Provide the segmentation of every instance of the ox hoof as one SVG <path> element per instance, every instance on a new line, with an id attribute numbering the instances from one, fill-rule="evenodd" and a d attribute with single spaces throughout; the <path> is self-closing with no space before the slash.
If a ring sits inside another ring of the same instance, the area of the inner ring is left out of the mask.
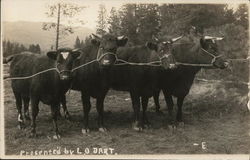
<path id="1" fill-rule="evenodd" d="M 151 127 L 151 125 L 149 124 L 145 124 L 144 127 L 146 129 L 150 129 Z"/>
<path id="2" fill-rule="evenodd" d="M 36 138 L 37 136 L 37 134 L 32 132 L 31 132 L 29 136 L 31 138 Z"/>
<path id="3" fill-rule="evenodd" d="M 183 128 L 184 128 L 185 125 L 184 122 L 178 122 L 178 127 Z"/>
<path id="4" fill-rule="evenodd" d="M 82 129 L 82 134 L 86 134 L 90 132 L 90 131 L 87 127 L 86 129 Z"/>
<path id="5" fill-rule="evenodd" d="M 58 134 L 54 134 L 56 135 L 53 135 L 53 138 L 54 140 L 58 140 L 62 137 Z"/>
<path id="6" fill-rule="evenodd" d="M 104 127 L 100 127 L 99 130 L 101 132 L 107 132 L 107 129 Z"/>
<path id="7" fill-rule="evenodd" d="M 139 132 L 143 130 L 142 127 L 138 127 L 134 126 L 133 128 L 135 131 L 139 131 Z"/>
<path id="8" fill-rule="evenodd" d="M 176 131 L 176 126 L 172 124 L 170 125 L 168 125 L 168 130 L 169 128 L 170 132 L 172 132 Z"/>
<path id="9" fill-rule="evenodd" d="M 142 131 L 143 130 L 141 126 L 140 127 L 138 122 L 136 122 L 132 124 L 132 128 L 136 131 Z"/>

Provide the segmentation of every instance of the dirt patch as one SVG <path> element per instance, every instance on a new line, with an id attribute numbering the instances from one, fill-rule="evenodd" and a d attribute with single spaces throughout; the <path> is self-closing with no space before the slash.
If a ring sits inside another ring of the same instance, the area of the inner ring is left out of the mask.
<path id="1" fill-rule="evenodd" d="M 9 81 L 5 81 L 4 86 L 5 132 L 6 155 L 19 155 L 22 150 L 29 154 L 33 151 L 47 150 L 70 149 L 77 152 L 77 148 L 83 152 L 87 148 L 91 150 L 89 154 L 95 154 L 92 148 L 114 148 L 113 153 L 122 154 L 198 154 L 209 153 L 232 154 L 250 154 L 250 116 L 246 106 L 247 100 L 247 88 L 240 86 L 229 86 L 219 83 L 196 82 L 192 88 L 184 103 L 184 115 L 185 127 L 177 129 L 174 133 L 169 130 L 167 126 L 167 111 L 162 94 L 160 98 L 161 109 L 164 115 L 159 115 L 154 112 L 153 100 L 150 98 L 148 113 L 148 117 L 152 125 L 152 128 L 139 132 L 133 131 L 131 125 L 133 113 L 131 105 L 131 101 L 128 93 L 124 92 L 110 91 L 105 100 L 105 123 L 109 131 L 106 133 L 101 133 L 97 131 L 97 120 L 96 122 L 97 113 L 95 107 L 95 101 L 91 99 L 92 107 L 90 114 L 90 122 L 91 132 L 86 135 L 81 135 L 82 117 L 82 107 L 80 93 L 72 90 L 67 96 L 67 102 L 69 111 L 73 118 L 71 122 L 61 118 L 58 123 L 60 131 L 62 135 L 62 139 L 58 141 L 51 140 L 52 130 L 53 129 L 49 107 L 40 103 L 40 111 L 37 120 L 37 126 L 38 138 L 29 138 L 29 127 L 25 130 L 19 130 L 17 127 L 17 114 L 13 94 L 11 90 Z"/>

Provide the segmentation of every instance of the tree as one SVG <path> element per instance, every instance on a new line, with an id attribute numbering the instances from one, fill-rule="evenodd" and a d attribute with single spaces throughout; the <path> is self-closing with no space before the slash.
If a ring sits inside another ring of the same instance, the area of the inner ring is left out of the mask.
<path id="1" fill-rule="evenodd" d="M 54 18 L 58 21 L 57 22 L 51 23 L 44 23 L 43 25 L 43 29 L 45 30 L 56 29 L 56 34 L 55 49 L 57 50 L 60 44 L 60 36 L 62 39 L 62 36 L 68 36 L 66 35 L 71 34 L 74 32 L 72 26 L 71 26 L 73 22 L 72 19 L 72 18 L 80 13 L 85 7 L 70 3 L 65 3 L 61 2 L 53 5 L 49 5 L 48 8 L 48 12 L 46 12 L 46 16 Z M 77 20 L 74 22 L 78 22 L 83 25 L 83 21 L 81 20 Z M 61 24 L 63 23 L 64 25 Z"/>
<path id="2" fill-rule="evenodd" d="M 161 31 L 162 35 L 177 35 L 185 33 L 189 33 L 188 32 L 191 26 L 195 26 L 197 28 L 198 32 L 203 33 L 204 29 L 216 26 L 220 26 L 225 24 L 228 23 L 232 23 L 233 19 L 229 19 L 232 18 L 232 10 L 228 9 L 227 5 L 221 4 L 188 4 L 166 4 L 160 7 L 161 23 L 162 28 Z"/>
<path id="3" fill-rule="evenodd" d="M 138 44 L 138 27 L 137 10 L 137 5 L 135 4 L 127 4 L 123 5 L 119 13 L 121 21 L 121 34 L 127 36 L 129 40 L 129 45 L 133 45 Z"/>
<path id="4" fill-rule="evenodd" d="M 107 17 L 105 5 L 101 4 L 100 3 L 99 8 L 97 26 L 96 34 L 101 35 L 99 36 L 103 36 L 106 32 L 107 24 Z"/>
<path id="5" fill-rule="evenodd" d="M 19 43 L 13 43 L 13 53 L 11 54 L 17 54 L 21 52 L 20 50 Z"/>
<path id="6" fill-rule="evenodd" d="M 74 48 L 81 48 L 81 43 L 79 37 L 77 36 L 74 46 Z"/>
<path id="7" fill-rule="evenodd" d="M 84 47 L 84 43 L 82 39 L 80 45 L 81 47 L 79 48 L 83 48 Z"/>
<path id="8" fill-rule="evenodd" d="M 139 4 L 137 7 L 137 11 L 138 27 L 137 31 L 138 37 L 138 43 L 141 44 L 146 42 L 144 41 L 150 41 L 152 40 L 152 36 L 156 36 L 158 34 L 159 30 L 159 26 L 160 22 L 159 23 L 160 18 L 158 12 L 158 5 L 156 4 Z"/>
<path id="9" fill-rule="evenodd" d="M 91 44 L 92 36 L 90 35 L 85 38 L 85 42 L 84 45 L 88 45 Z"/>
<path id="10" fill-rule="evenodd" d="M 121 21 L 118 13 L 114 7 L 112 7 L 110 13 L 110 17 L 108 19 L 109 29 L 108 27 L 109 33 L 111 33 L 116 36 L 120 35 L 121 29 Z"/>
<path id="11" fill-rule="evenodd" d="M 20 51 L 23 52 L 23 51 L 27 51 L 27 49 L 22 43 L 20 46 Z"/>
<path id="12" fill-rule="evenodd" d="M 41 52 L 40 45 L 38 43 L 35 47 L 36 52 L 35 53 L 41 54 Z"/>
<path id="13" fill-rule="evenodd" d="M 242 25 L 245 29 L 248 29 L 248 6 L 245 4 L 240 4 L 235 14 L 236 18 L 236 22 L 237 20 L 236 24 Z"/>

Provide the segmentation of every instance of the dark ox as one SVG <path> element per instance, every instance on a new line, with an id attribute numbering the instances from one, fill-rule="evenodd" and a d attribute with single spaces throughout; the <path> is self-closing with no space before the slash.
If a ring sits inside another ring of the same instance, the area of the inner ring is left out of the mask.
<path id="1" fill-rule="evenodd" d="M 58 114 L 60 101 L 69 88 L 71 80 L 71 72 L 73 61 L 80 55 L 80 51 L 63 48 L 56 51 L 49 51 L 47 55 L 42 55 L 36 54 L 29 52 L 24 52 L 20 54 L 15 55 L 8 61 L 11 61 L 10 68 L 10 77 L 15 78 L 20 77 L 20 79 L 13 79 L 11 82 L 12 88 L 16 101 L 16 105 L 18 112 L 18 121 L 21 128 L 24 126 L 24 121 L 22 113 L 22 102 L 24 106 L 25 119 L 29 119 L 28 108 L 30 99 L 31 100 L 32 118 L 31 126 L 32 128 L 31 132 L 32 136 L 36 136 L 36 118 L 40 109 L 38 105 L 40 101 L 45 104 L 50 105 L 51 109 L 52 116 L 55 134 L 52 138 L 58 139 L 60 137 L 57 125 L 57 116 Z M 23 78 L 47 70 L 51 68 L 56 68 L 29 78 Z"/>
<path id="2" fill-rule="evenodd" d="M 74 71 L 74 77 L 73 82 L 72 89 L 75 90 L 81 91 L 81 97 L 83 106 L 84 116 L 84 124 L 82 129 L 82 133 L 86 133 L 89 132 L 89 127 L 88 125 L 89 117 L 88 117 L 91 106 L 90 97 L 96 98 L 96 106 L 98 114 L 98 123 L 99 131 L 107 131 L 103 125 L 103 103 L 105 96 L 109 89 L 107 81 L 107 76 L 105 76 L 104 71 L 108 70 L 116 61 L 116 52 L 117 48 L 126 44 L 128 39 L 124 37 L 116 37 L 109 34 L 103 35 L 105 36 L 99 37 L 94 35 L 94 39 L 92 39 L 91 43 L 83 48 L 83 53 L 78 60 L 74 63 L 74 67 L 79 67 L 82 65 L 89 64 L 85 66 L 78 69 Z"/>
<path id="3" fill-rule="evenodd" d="M 160 76 L 160 84 L 163 91 L 166 102 L 168 107 L 169 117 L 172 125 L 174 122 L 173 113 L 173 108 L 174 104 L 172 99 L 172 95 L 173 96 L 177 97 L 177 103 L 178 109 L 176 117 L 176 121 L 183 124 L 182 113 L 182 107 L 185 96 L 188 94 L 191 87 L 196 74 L 202 68 L 218 68 L 223 69 L 228 66 L 228 62 L 220 55 L 218 53 L 216 41 L 223 39 L 218 37 L 211 37 L 205 36 L 202 38 L 197 38 L 192 44 L 188 38 L 184 37 L 179 41 L 181 43 L 173 45 L 172 54 L 178 65 L 178 67 L 172 70 L 165 70 Z M 159 94 L 160 90 L 154 93 L 154 98 L 156 106 L 156 110 L 159 111 L 160 106 L 159 105 Z"/>
<path id="4" fill-rule="evenodd" d="M 115 90 L 122 91 L 128 91 L 130 94 L 132 102 L 132 106 L 134 111 L 134 120 L 133 129 L 138 130 L 142 130 L 143 126 L 147 124 L 147 119 L 143 119 L 140 123 L 140 116 L 139 118 L 140 110 L 140 104 L 141 106 L 140 99 L 142 97 L 147 98 L 153 96 L 153 94 L 159 87 L 157 81 L 158 71 L 165 69 L 169 69 L 174 62 L 170 54 L 171 48 L 173 41 L 169 41 L 165 42 L 163 41 L 156 44 L 152 43 L 147 43 L 146 45 L 142 45 L 131 47 L 127 47 L 119 48 L 117 58 L 132 64 L 127 64 L 123 62 L 117 64 L 111 67 L 107 72 L 109 80 L 109 87 Z M 150 62 L 158 62 L 158 66 L 151 65 Z"/>

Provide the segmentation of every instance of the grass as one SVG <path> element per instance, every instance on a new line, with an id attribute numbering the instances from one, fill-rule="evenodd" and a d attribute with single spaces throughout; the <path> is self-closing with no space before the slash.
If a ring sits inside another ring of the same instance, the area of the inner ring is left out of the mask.
<path id="1" fill-rule="evenodd" d="M 105 100 L 105 123 L 109 131 L 106 133 L 97 132 L 97 120 L 96 122 L 97 113 L 95 107 L 95 101 L 92 99 L 92 108 L 90 114 L 90 122 L 91 132 L 86 135 L 81 134 L 82 116 L 83 114 L 80 93 L 72 90 L 67 96 L 67 101 L 69 112 L 73 118 L 72 121 L 68 121 L 63 118 L 58 121 L 58 123 L 62 138 L 58 141 L 52 140 L 53 129 L 49 106 L 40 103 L 40 111 L 37 120 L 37 126 L 38 138 L 29 138 L 29 127 L 25 130 L 19 130 L 17 127 L 17 113 L 14 98 L 9 81 L 5 81 L 4 85 L 5 129 L 5 146 L 7 155 L 19 155 L 22 150 L 27 151 L 27 153 L 37 150 L 62 149 L 70 149 L 76 152 L 78 147 L 82 152 L 87 148 L 91 149 L 90 154 L 94 154 L 92 148 L 114 148 L 114 153 L 121 154 L 206 154 L 210 153 L 215 154 L 250 154 L 250 114 L 246 107 L 247 99 L 247 88 L 243 87 L 227 86 L 220 83 L 213 83 L 196 82 L 192 88 L 184 103 L 184 120 L 185 124 L 184 128 L 177 128 L 176 132 L 171 132 L 167 126 L 167 111 L 162 94 L 160 97 L 161 110 L 165 114 L 161 115 L 155 113 L 152 98 L 149 103 L 148 117 L 152 124 L 152 128 L 139 132 L 134 131 L 131 126 L 133 113 L 131 105 L 131 101 L 128 93 L 124 92 L 110 91 Z M 202 149 L 202 142 L 205 142 L 207 149 Z M 29 121 L 25 123 L 29 126 Z M 105 153 L 100 151 L 100 155 Z"/>

